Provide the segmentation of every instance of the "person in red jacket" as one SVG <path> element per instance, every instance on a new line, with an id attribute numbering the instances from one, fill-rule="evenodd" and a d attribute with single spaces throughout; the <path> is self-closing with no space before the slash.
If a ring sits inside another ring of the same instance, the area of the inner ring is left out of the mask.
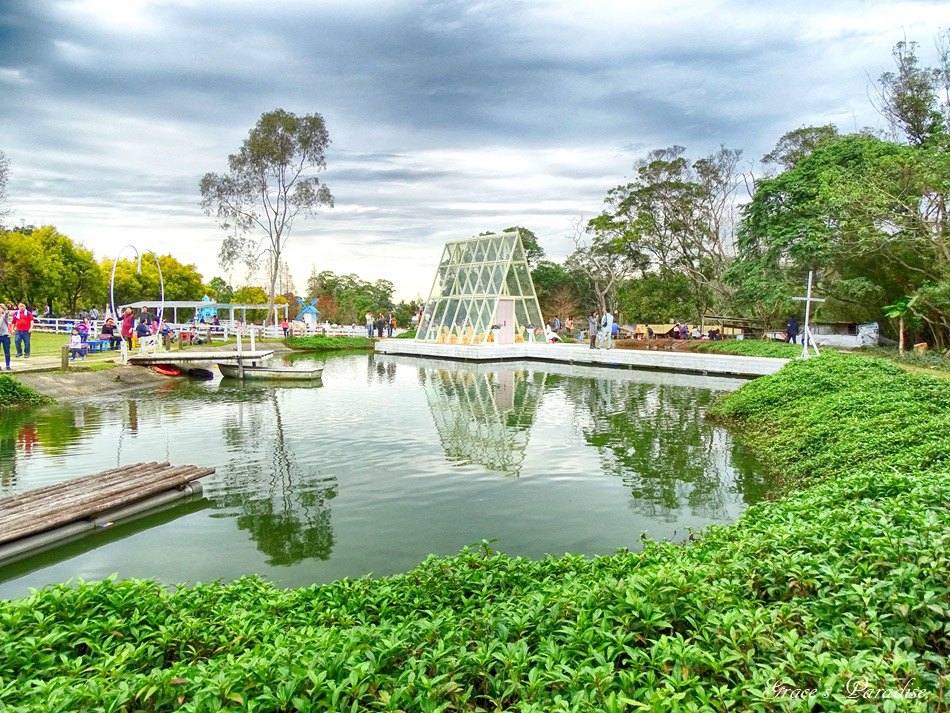
<path id="1" fill-rule="evenodd" d="M 132 339 L 134 332 L 135 315 L 130 307 L 126 307 L 121 319 L 122 319 L 121 335 L 125 340 L 130 350 L 132 346 Z"/>
<path id="2" fill-rule="evenodd" d="M 34 317 L 32 313 L 26 309 L 25 303 L 18 303 L 18 309 L 14 318 L 15 342 L 15 346 L 17 351 L 16 358 L 29 358 L 30 354 L 30 340 L 33 327 Z"/>

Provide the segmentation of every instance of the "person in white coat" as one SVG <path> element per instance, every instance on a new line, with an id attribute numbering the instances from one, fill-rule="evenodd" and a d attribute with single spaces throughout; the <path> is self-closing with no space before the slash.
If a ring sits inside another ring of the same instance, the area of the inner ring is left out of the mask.
<path id="1" fill-rule="evenodd" d="M 612 349 L 612 333 L 614 320 L 609 308 L 606 308 L 601 321 L 601 329 L 599 333 L 599 340 L 598 349 L 605 341 L 607 350 Z"/>

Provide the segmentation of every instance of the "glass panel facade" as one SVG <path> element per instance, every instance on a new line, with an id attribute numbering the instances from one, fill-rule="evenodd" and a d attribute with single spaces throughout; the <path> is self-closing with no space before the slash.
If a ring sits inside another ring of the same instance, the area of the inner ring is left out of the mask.
<path id="1" fill-rule="evenodd" d="M 542 328 L 541 314 L 519 233 L 514 232 L 482 236 L 446 244 L 416 336 L 416 340 L 437 343 L 464 344 L 484 344 L 493 342 L 493 327 L 499 297 L 515 300 L 515 341 L 532 341 L 537 338 L 536 331 Z"/>

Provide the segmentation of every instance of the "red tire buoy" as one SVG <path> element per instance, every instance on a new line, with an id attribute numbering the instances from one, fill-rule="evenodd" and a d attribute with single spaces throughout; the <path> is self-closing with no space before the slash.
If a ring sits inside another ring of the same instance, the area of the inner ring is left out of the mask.
<path id="1" fill-rule="evenodd" d="M 180 376 L 181 372 L 179 368 L 173 365 L 156 365 L 151 368 L 157 373 L 166 376 Z"/>

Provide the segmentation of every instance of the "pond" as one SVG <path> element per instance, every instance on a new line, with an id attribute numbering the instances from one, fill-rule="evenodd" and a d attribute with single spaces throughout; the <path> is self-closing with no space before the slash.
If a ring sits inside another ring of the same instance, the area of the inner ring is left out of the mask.
<path id="1" fill-rule="evenodd" d="M 153 390 L 125 391 L 34 411 L 0 416 L 0 497 L 133 462 L 154 461 L 215 466 L 200 497 L 0 569 L 0 598 L 19 597 L 38 587 L 75 578 L 148 577 L 171 584 L 262 575 L 286 587 L 367 575 L 382 576 L 411 569 L 430 554 L 451 554 L 483 539 L 497 539 L 493 546 L 509 554 L 535 558 L 568 552 L 593 555 L 640 547 L 642 532 L 655 539 L 685 540 L 692 528 L 734 520 L 747 505 L 767 496 L 772 486 L 752 455 L 725 430 L 703 419 L 716 394 L 739 387 L 742 381 L 656 372 L 531 363 L 476 365 L 361 353 L 326 358 L 322 386 L 248 385 L 229 380 L 171 381 Z M 324 359 L 313 355 L 294 355 L 295 363 Z"/>

